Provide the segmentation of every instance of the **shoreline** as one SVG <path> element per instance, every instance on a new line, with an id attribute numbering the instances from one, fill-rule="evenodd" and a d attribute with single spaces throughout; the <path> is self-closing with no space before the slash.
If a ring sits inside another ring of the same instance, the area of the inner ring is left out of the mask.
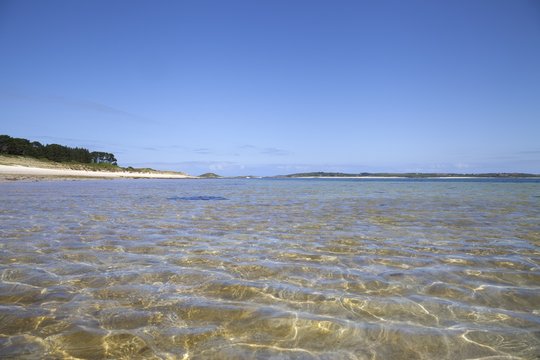
<path id="1" fill-rule="evenodd" d="M 134 169 L 134 171 L 128 171 L 124 168 L 118 171 L 91 169 L 82 167 L 72 168 L 56 163 L 51 163 L 33 159 L 23 158 L 12 158 L 0 157 L 0 182 L 23 181 L 91 180 L 102 179 L 204 179 L 206 177 L 193 176 L 180 172 L 139 169 Z M 523 177 L 511 176 L 507 177 L 495 176 L 425 176 L 420 177 L 400 176 L 396 174 L 396 176 L 376 176 L 372 175 L 360 176 L 291 176 L 265 177 L 269 178 L 292 179 L 314 179 L 335 180 L 344 179 L 367 180 L 401 180 L 405 179 L 438 180 L 505 179 L 540 179 L 538 176 Z M 260 178 L 258 177 L 231 177 L 234 178 Z"/>
<path id="2" fill-rule="evenodd" d="M 482 176 L 442 176 L 420 177 L 396 176 L 319 176 L 307 177 L 295 176 L 293 177 L 282 177 L 288 179 L 361 179 L 395 179 L 399 180 L 404 179 L 418 180 L 449 179 L 461 180 L 465 179 L 539 179 L 539 177 L 529 176 L 520 177 L 516 176 L 512 177 Z"/>
<path id="3" fill-rule="evenodd" d="M 404 176 L 315 176 L 313 177 L 291 177 L 291 179 L 474 179 L 477 177 L 456 177 L 458 176 L 450 177 L 420 177 L 416 178 Z"/>
<path id="4" fill-rule="evenodd" d="M 292 179 L 403 179 L 407 177 L 389 176 L 313 176 L 311 177 L 289 177 Z"/>
<path id="5" fill-rule="evenodd" d="M 138 179 L 142 178 L 149 179 L 197 179 L 198 177 L 177 173 L 163 172 L 158 171 L 154 172 L 102 171 L 82 170 L 34 167 L 35 166 L 9 165 L 0 165 L 0 181 L 35 180 L 71 180 L 94 179 Z"/>

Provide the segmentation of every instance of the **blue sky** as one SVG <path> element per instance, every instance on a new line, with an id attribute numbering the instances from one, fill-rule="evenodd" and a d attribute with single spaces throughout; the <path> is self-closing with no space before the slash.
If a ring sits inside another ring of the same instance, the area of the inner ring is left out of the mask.
<path id="1" fill-rule="evenodd" d="M 0 1 L 0 134 L 115 153 L 121 166 L 143 166 L 184 171 L 195 174 L 211 171 L 226 175 L 269 175 L 308 171 L 425 171 L 480 172 L 503 171 L 540 172 L 540 2 L 520 0 L 430 1 L 147 1 L 4 1 Z"/>

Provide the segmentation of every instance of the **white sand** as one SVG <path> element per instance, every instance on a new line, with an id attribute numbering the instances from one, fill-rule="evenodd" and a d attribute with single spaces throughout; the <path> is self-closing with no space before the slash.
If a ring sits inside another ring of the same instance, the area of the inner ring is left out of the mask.
<path id="1" fill-rule="evenodd" d="M 151 178 L 174 179 L 178 179 L 195 178 L 188 175 L 160 172 L 151 173 L 139 172 L 122 172 L 100 171 L 79 170 L 63 169 L 42 168 L 36 167 L 29 167 L 17 165 L 0 165 L 0 175 L 14 175 L 37 176 L 71 177 L 94 178 Z"/>

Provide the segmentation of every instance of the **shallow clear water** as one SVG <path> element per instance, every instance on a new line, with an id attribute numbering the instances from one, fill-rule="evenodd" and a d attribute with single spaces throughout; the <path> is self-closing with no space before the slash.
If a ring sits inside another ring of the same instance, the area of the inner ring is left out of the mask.
<path id="1" fill-rule="evenodd" d="M 121 180 L 117 181 L 21 182 L 0 184 L 0 358 L 251 359 L 492 359 L 539 358 L 540 345 L 540 181 L 439 180 L 435 181 L 389 180 Z"/>

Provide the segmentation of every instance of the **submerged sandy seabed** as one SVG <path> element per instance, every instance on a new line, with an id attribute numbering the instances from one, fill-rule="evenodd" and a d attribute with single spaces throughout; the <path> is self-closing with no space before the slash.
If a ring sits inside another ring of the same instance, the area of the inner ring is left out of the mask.
<path id="1" fill-rule="evenodd" d="M 177 173 L 156 172 L 152 173 L 140 172 L 131 172 L 121 171 L 117 172 L 107 171 L 98 171 L 82 170 L 29 167 L 18 165 L 0 165 L 0 178 L 15 180 L 33 178 L 47 178 L 51 177 L 66 178 L 151 178 L 176 179 L 195 178 L 188 175 Z"/>
<path id="2" fill-rule="evenodd" d="M 538 360 L 540 345 L 540 209 L 540 182 L 501 181 L 435 182 L 285 181 L 224 179 L 217 181 L 78 181 L 55 184 L 22 182 L 0 185 L 0 359 L 211 359 L 394 360 L 457 359 Z"/>

